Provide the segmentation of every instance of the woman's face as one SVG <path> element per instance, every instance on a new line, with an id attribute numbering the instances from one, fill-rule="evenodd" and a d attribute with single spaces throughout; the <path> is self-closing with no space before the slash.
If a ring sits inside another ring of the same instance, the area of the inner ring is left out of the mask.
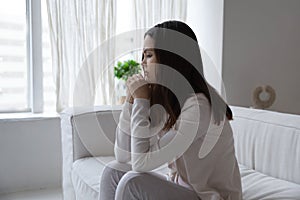
<path id="1" fill-rule="evenodd" d="M 144 40 L 143 57 L 142 61 L 142 65 L 144 73 L 144 76 L 145 80 L 152 82 L 156 81 L 155 80 L 155 76 L 157 60 L 154 50 L 154 41 L 152 37 L 148 35 L 147 35 Z"/>

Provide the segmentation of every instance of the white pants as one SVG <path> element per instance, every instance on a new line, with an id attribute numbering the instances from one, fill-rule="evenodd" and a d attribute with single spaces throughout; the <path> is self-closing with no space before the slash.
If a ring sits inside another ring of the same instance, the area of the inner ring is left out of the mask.
<path id="1" fill-rule="evenodd" d="M 100 191 L 99 200 L 169 200 L 198 200 L 200 199 L 195 192 L 165 179 L 163 176 L 153 172 L 141 173 L 131 171 L 131 166 L 128 164 L 119 163 L 114 161 L 107 165 L 104 169 L 101 179 L 100 184 Z"/>

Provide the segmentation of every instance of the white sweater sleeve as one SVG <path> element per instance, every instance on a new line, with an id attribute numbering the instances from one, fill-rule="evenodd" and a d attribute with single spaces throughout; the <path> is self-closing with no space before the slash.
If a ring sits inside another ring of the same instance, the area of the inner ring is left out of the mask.
<path id="1" fill-rule="evenodd" d="M 116 129 L 114 152 L 117 161 L 121 163 L 126 163 L 130 161 L 131 160 L 130 147 L 131 149 L 130 141 L 131 143 L 130 125 L 130 121 L 132 108 L 132 104 L 126 101 L 123 105 L 121 115 L 120 113 L 119 121 L 118 125 Z"/>
<path id="2" fill-rule="evenodd" d="M 151 133 L 149 116 L 150 112 L 150 101 L 146 99 L 138 99 L 140 98 L 134 100 L 131 118 L 131 152 L 132 170 L 140 172 L 145 172 L 150 171 L 168 162 L 172 161 L 183 154 L 192 143 L 197 134 L 200 120 L 200 111 L 199 106 L 196 101 L 184 105 L 181 111 L 181 114 L 176 123 L 180 122 L 177 130 L 171 129 L 161 138 L 154 143 L 152 141 L 153 137 L 153 133 Z"/>

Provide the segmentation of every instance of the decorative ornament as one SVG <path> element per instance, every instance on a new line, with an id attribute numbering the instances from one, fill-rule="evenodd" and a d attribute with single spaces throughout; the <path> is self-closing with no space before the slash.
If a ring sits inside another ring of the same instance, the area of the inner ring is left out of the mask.
<path id="1" fill-rule="evenodd" d="M 252 96 L 253 106 L 254 108 L 263 109 L 269 108 L 274 102 L 276 98 L 276 94 L 274 89 L 271 86 L 267 85 L 262 85 L 264 86 L 259 86 L 254 89 Z M 264 93 L 265 93 L 267 97 L 262 99 L 263 92 Z"/>

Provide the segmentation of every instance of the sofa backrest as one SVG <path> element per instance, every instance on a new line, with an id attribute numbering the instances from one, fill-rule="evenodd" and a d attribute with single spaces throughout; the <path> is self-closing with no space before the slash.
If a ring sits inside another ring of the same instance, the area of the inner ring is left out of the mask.
<path id="1" fill-rule="evenodd" d="M 69 152 L 72 156 L 73 161 L 84 157 L 93 156 L 110 156 L 114 155 L 113 151 L 115 136 L 115 131 L 118 123 L 121 110 L 121 106 L 101 106 L 88 109 L 77 110 L 71 109 L 65 110 L 61 115 L 62 136 L 63 148 L 69 148 L 64 150 L 66 155 Z"/>
<path id="2" fill-rule="evenodd" d="M 295 115 L 269 111 L 231 106 L 234 120 L 231 121 L 234 135 L 236 155 L 239 163 L 253 169 L 263 173 L 267 175 L 300 184 L 300 115 Z"/>

